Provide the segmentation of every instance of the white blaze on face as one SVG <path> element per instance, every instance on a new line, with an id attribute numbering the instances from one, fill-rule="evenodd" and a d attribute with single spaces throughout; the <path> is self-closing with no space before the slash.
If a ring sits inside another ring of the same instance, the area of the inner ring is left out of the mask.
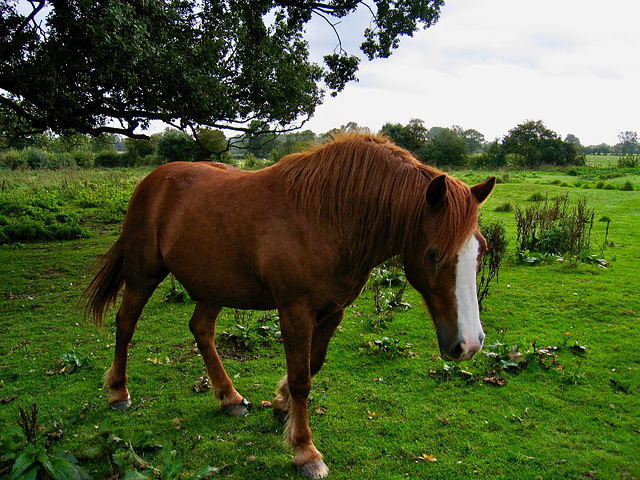
<path id="1" fill-rule="evenodd" d="M 480 248 L 480 244 L 475 235 L 471 235 L 469 239 L 464 243 L 458 254 L 458 260 L 456 270 L 456 282 L 455 291 L 458 313 L 458 329 L 462 342 L 463 355 L 459 360 L 466 360 L 482 349 L 484 334 L 480 320 L 479 310 L 477 298 L 477 289 L 476 278 Z"/>

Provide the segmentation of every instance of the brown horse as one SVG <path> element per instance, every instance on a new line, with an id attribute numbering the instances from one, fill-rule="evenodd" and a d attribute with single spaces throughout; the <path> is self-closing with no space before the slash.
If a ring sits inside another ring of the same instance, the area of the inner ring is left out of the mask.
<path id="1" fill-rule="evenodd" d="M 274 404 L 275 412 L 287 419 L 286 440 L 295 449 L 293 463 L 305 477 L 324 478 L 329 472 L 312 440 L 307 411 L 312 376 L 321 369 L 330 339 L 341 321 L 345 308 L 359 296 L 373 268 L 388 258 L 402 253 L 407 279 L 422 294 L 435 324 L 442 357 L 448 360 L 467 360 L 482 348 L 484 338 L 476 297 L 476 269 L 487 244 L 478 230 L 478 207 L 494 188 L 495 177 L 471 189 L 459 181 L 425 165 L 384 137 L 361 134 L 341 134 L 329 142 L 305 153 L 289 155 L 271 167 L 253 173 L 214 163 L 169 163 L 158 168 L 142 181 L 132 196 L 120 238 L 101 259 L 101 268 L 85 292 L 87 309 L 98 326 L 124 286 L 122 301 L 116 316 L 115 360 L 106 375 L 106 384 L 113 390 L 109 403 L 115 409 L 126 409 L 130 403 L 126 372 L 128 347 L 143 309 L 154 290 L 170 271 L 197 302 L 189 325 L 204 360 L 217 398 L 228 415 L 246 415 L 250 405 L 235 389 L 223 367 L 214 344 L 215 322 L 222 307 L 249 309 L 278 309 L 288 372 L 280 384 Z"/>

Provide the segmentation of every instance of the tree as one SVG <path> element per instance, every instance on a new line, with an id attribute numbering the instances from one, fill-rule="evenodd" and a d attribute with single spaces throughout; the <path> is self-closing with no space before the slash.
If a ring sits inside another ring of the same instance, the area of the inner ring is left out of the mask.
<path id="1" fill-rule="evenodd" d="M 568 134 L 565 138 L 565 142 L 570 144 L 574 146 L 578 150 L 582 148 L 582 146 L 580 140 L 573 134 Z"/>
<path id="2" fill-rule="evenodd" d="M 485 142 L 485 138 L 483 134 L 474 129 L 467 129 L 462 132 L 459 136 L 464 139 L 468 146 L 469 154 L 472 154 L 481 151 Z"/>
<path id="3" fill-rule="evenodd" d="M 381 132 L 393 139 L 396 144 L 412 152 L 421 160 L 425 161 L 426 148 L 428 140 L 428 131 L 424 124 L 423 120 L 419 119 L 411 119 L 408 125 L 404 126 L 400 124 L 394 124 L 388 123 L 382 126 Z"/>
<path id="4" fill-rule="evenodd" d="M 461 166 L 465 164 L 468 158 L 469 152 L 469 148 L 467 142 L 453 129 L 437 127 L 430 130 L 429 135 L 430 140 L 426 148 L 425 161 L 430 164 L 438 166 Z"/>
<path id="5" fill-rule="evenodd" d="M 211 160 L 226 163 L 230 161 L 230 156 L 228 152 L 229 142 L 224 134 L 225 133 L 218 129 L 202 128 L 197 131 L 195 136 L 197 145 L 200 148 L 196 148 L 194 154 L 194 160 L 199 161 L 204 161 Z"/>
<path id="6" fill-rule="evenodd" d="M 438 20 L 443 0 L 329 0 L 314 2 L 303 0 L 259 0 L 248 2 L 232 0 L 114 0 L 107 2 L 44 0 L 0 0 L 0 117 L 4 130 L 16 135 L 49 130 L 58 133 L 73 131 L 92 134 L 115 133 L 135 137 L 155 119 L 194 132 L 201 126 L 245 131 L 254 119 L 280 129 L 297 125 L 312 116 L 327 90 L 335 94 L 356 77 L 360 59 L 342 48 L 338 30 L 340 21 L 361 6 L 371 12 L 371 24 L 364 31 L 360 51 L 368 59 L 387 58 L 398 45 L 400 38 L 432 25 Z M 314 15 L 327 21 L 328 28 L 336 33 L 337 47 L 323 57 L 324 66 L 312 62 L 304 36 L 306 25 Z"/>
<path id="7" fill-rule="evenodd" d="M 185 133 L 175 129 L 167 128 L 159 139 L 157 146 L 157 155 L 168 162 L 181 161 L 191 161 L 197 146 L 193 138 Z"/>
<path id="8" fill-rule="evenodd" d="M 616 146 L 616 150 L 621 154 L 624 155 L 636 153 L 638 149 L 638 136 L 637 132 L 631 131 L 626 131 L 624 132 L 620 132 L 618 136 L 619 142 Z"/>
<path id="9" fill-rule="evenodd" d="M 566 165 L 580 163 L 575 146 L 561 140 L 558 134 L 544 126 L 543 121 L 528 121 L 511 129 L 502 142 L 502 148 L 505 154 L 519 155 L 523 158 L 526 166 L 535 168 L 543 164 Z"/>

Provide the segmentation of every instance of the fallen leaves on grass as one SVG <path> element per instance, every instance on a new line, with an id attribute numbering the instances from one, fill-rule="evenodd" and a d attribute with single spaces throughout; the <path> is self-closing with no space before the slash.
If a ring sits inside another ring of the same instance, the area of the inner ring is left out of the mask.
<path id="1" fill-rule="evenodd" d="M 417 460 L 420 460 L 428 462 L 436 462 L 438 461 L 433 454 L 426 454 L 426 453 L 419 456 Z"/>

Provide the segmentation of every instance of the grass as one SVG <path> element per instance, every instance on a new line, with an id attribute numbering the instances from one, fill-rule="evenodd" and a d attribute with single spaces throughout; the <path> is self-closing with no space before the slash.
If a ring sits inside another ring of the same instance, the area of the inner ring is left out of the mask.
<path id="1" fill-rule="evenodd" d="M 505 203 L 525 205 L 532 194 L 584 196 L 597 215 L 610 217 L 609 245 L 604 243 L 605 222 L 595 222 L 591 248 L 602 249 L 611 267 L 556 264 L 527 267 L 507 259 L 482 309 L 488 346 L 501 343 L 499 358 L 481 354 L 458 367 L 439 360 L 436 336 L 418 294 L 408 287 L 404 298 L 413 308 L 398 311 L 382 331 L 369 320 L 376 315 L 371 291 L 367 289 L 348 311 L 329 349 L 327 364 L 314 380 L 309 416 L 317 447 L 324 453 L 332 478 L 531 479 L 640 479 L 640 461 L 637 455 L 640 438 L 640 360 L 636 353 L 639 342 L 640 298 L 637 293 L 637 250 L 640 245 L 640 192 L 564 186 L 576 181 L 593 182 L 586 168 L 574 176 L 564 172 L 509 172 L 509 181 L 499 184 L 482 211 L 485 220 L 502 220 L 515 248 L 514 214 L 494 210 Z M 256 406 L 247 418 L 228 419 L 216 406 L 210 393 L 197 393 L 192 386 L 205 370 L 187 326 L 194 304 L 170 303 L 164 299 L 171 286 L 168 280 L 158 290 L 146 309 L 131 347 L 129 365 L 132 407 L 124 413 L 107 409 L 108 391 L 101 388 L 103 375 L 113 356 L 114 333 L 113 316 L 102 332 L 85 323 L 77 300 L 90 277 L 90 265 L 115 239 L 118 223 L 100 224 L 100 205 L 82 208 L 75 195 L 59 207 L 77 212 L 90 238 L 3 246 L 0 254 L 0 425 L 15 425 L 19 409 L 38 404 L 40 424 L 61 432 L 53 444 L 74 454 L 94 478 L 115 478 L 134 468 L 130 462 L 121 469 L 112 459 L 117 447 L 107 441 L 108 432 L 128 442 L 147 429 L 158 442 L 175 449 L 183 477 L 193 477 L 205 465 L 219 469 L 212 477 L 254 479 L 298 477 L 290 465 L 291 452 L 282 445 L 282 428 L 261 401 L 270 401 L 285 364 L 281 346 L 274 342 L 247 352 L 223 341 L 224 363 L 238 390 Z M 76 174 L 78 190 L 106 175 L 103 171 L 30 173 L 35 179 L 7 177 L 3 194 L 18 195 L 45 184 L 54 192 L 64 179 Z M 105 193 L 111 188 L 129 192 L 142 171 L 120 171 L 111 179 L 103 179 Z M 412 355 L 372 352 L 368 342 L 385 337 L 411 347 Z M 135 447 L 137 454 L 156 467 L 163 463 L 161 447 Z M 640 184 L 638 172 L 605 180 L 616 185 Z M 234 326 L 233 314 L 229 311 L 219 320 L 219 333 Z M 485 179 L 486 173 L 458 172 L 469 183 Z M 522 363 L 503 368 L 514 357 Z M 507 355 L 515 346 L 522 355 Z M 547 346 L 555 357 L 542 353 Z"/>

